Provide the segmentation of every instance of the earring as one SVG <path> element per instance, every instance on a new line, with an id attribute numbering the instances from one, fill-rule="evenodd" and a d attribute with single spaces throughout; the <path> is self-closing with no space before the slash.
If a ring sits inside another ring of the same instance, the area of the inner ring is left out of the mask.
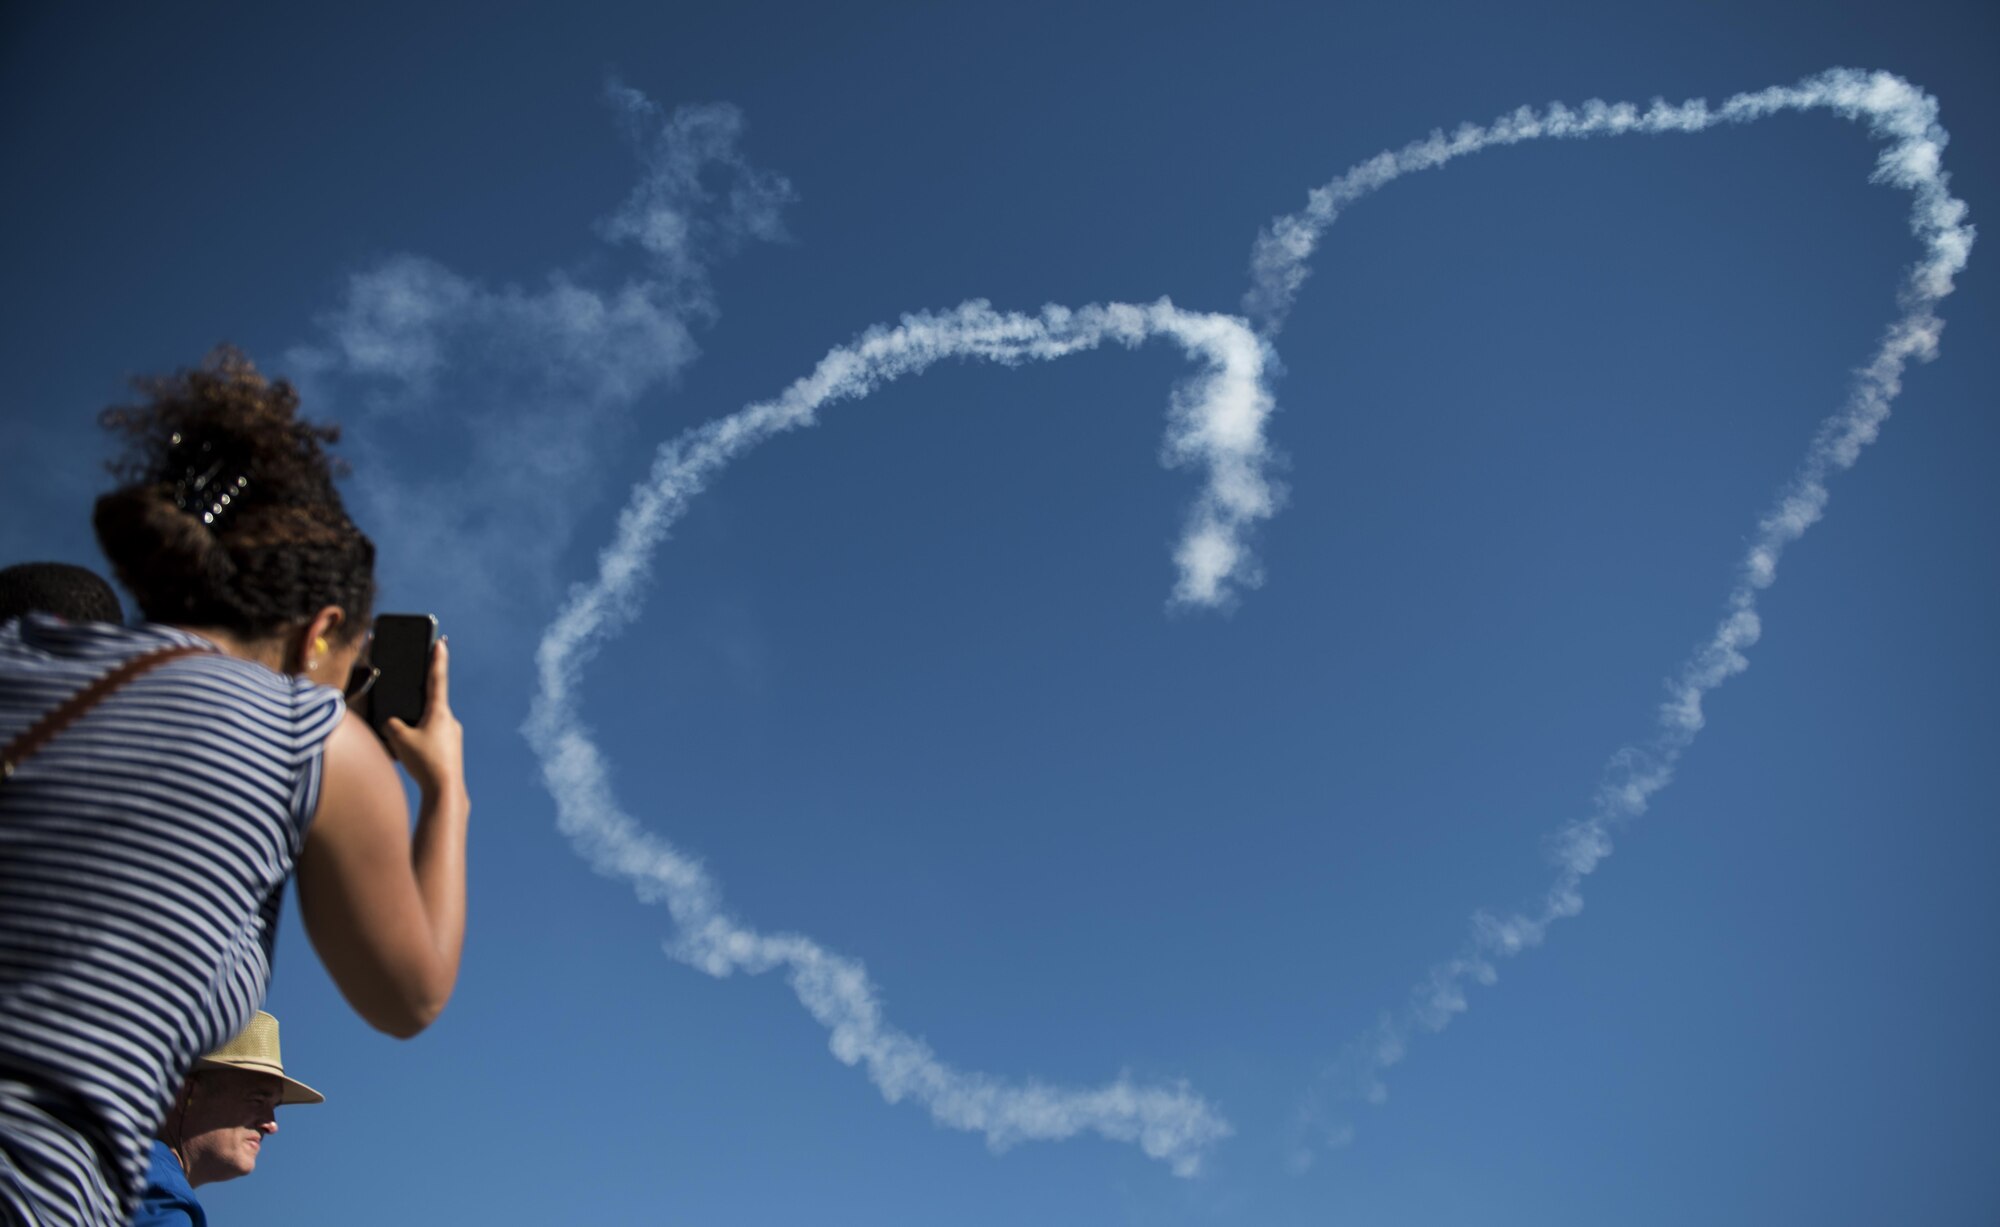
<path id="1" fill-rule="evenodd" d="M 330 645 L 328 640 L 323 636 L 319 636 L 315 638 L 313 645 L 316 651 L 323 655 L 330 652 Z"/>

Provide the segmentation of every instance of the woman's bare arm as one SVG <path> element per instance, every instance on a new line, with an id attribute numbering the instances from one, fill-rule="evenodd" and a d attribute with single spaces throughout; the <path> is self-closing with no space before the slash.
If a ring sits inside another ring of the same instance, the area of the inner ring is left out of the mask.
<path id="1" fill-rule="evenodd" d="M 350 712 L 328 740 L 319 808 L 308 832 L 297 875 L 301 913 L 314 948 L 350 1005 L 372 1026 L 405 1039 L 425 1029 L 445 1007 L 457 979 L 465 924 L 465 847 L 470 804 L 464 782 L 461 729 L 448 701 L 448 648 L 441 642 L 435 652 L 425 716 L 416 727 L 391 720 L 387 737 L 419 786 L 420 808 L 414 833 L 410 831 L 403 788 L 388 753 L 366 724 Z"/>

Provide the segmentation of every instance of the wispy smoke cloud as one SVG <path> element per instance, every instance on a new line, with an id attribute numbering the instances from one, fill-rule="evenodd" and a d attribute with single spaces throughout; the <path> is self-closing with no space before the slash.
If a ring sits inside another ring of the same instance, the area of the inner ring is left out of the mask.
<path id="1" fill-rule="evenodd" d="M 614 81 L 607 88 L 607 97 L 624 122 L 629 138 L 640 153 L 646 172 L 620 209 L 600 227 L 608 241 L 635 243 L 655 259 L 664 278 L 682 288 L 691 302 L 707 305 L 708 269 L 716 258 L 732 253 L 749 240 L 779 241 L 786 238 L 782 211 L 796 196 L 786 178 L 752 166 L 737 149 L 744 125 L 739 110 L 725 105 L 684 107 L 668 114 L 638 91 Z M 712 194 L 702 182 L 719 174 L 728 180 L 726 191 Z"/>
<path id="2" fill-rule="evenodd" d="M 812 371 L 772 400 L 756 403 L 661 445 L 648 478 L 635 488 L 592 581 L 577 588 L 544 636 L 537 657 L 539 689 L 524 729 L 558 805 L 560 827 L 597 871 L 630 881 L 642 899 L 666 904 L 677 926 L 669 953 L 714 976 L 782 970 L 801 1003 L 830 1033 L 830 1049 L 846 1064 L 861 1064 L 887 1100 L 913 1099 L 945 1125 L 983 1134 L 993 1148 L 1090 1132 L 1136 1145 L 1183 1176 L 1195 1173 L 1206 1150 L 1232 1130 L 1215 1109 L 1183 1083 L 1144 1086 L 1127 1077 L 1087 1090 L 1008 1081 L 947 1066 L 924 1042 L 892 1026 L 884 1017 L 877 989 L 859 961 L 831 952 L 802 935 L 759 933 L 723 911 L 718 885 L 694 858 L 639 826 L 614 799 L 600 752 L 580 716 L 576 695 L 585 662 L 639 610 L 640 584 L 652 553 L 695 496 L 727 465 L 772 436 L 813 424 L 824 406 L 865 397 L 880 386 L 954 357 L 1010 364 L 1049 360 L 1114 342 L 1130 348 L 1157 336 L 1179 344 L 1202 368 L 1173 393 L 1164 460 L 1206 471 L 1176 556 L 1175 601 L 1213 607 L 1255 576 L 1244 538 L 1251 525 L 1274 512 L 1279 495 L 1265 472 L 1271 456 L 1262 430 L 1273 405 L 1266 383 L 1270 351 L 1240 319 L 1182 311 L 1163 299 L 1148 305 L 1046 306 L 1039 315 L 1000 313 L 978 301 L 941 314 L 913 314 L 829 352 Z"/>
<path id="3" fill-rule="evenodd" d="M 1774 582 L 1781 553 L 1821 517 L 1828 500 L 1828 479 L 1853 465 L 1888 416 L 1909 361 L 1934 358 L 1943 325 L 1935 310 L 1966 263 L 1974 238 L 1965 203 L 1950 194 L 1941 156 L 1947 140 L 1934 99 L 1891 73 L 1833 70 L 1788 86 L 1734 96 L 1715 109 L 1698 99 L 1673 106 L 1657 99 L 1647 107 L 1593 100 L 1574 110 L 1556 103 L 1540 113 L 1525 107 L 1483 126 L 1467 124 L 1362 162 L 1310 194 L 1305 210 L 1276 220 L 1259 238 L 1252 255 L 1253 282 L 1244 306 L 1275 335 L 1308 274 L 1307 260 L 1344 207 L 1406 175 L 1490 148 L 1536 139 L 1698 131 L 1790 111 L 1825 110 L 1864 124 L 1885 143 L 1872 179 L 1912 193 L 1911 228 L 1924 249 L 1901 289 L 1902 312 L 1856 380 L 1846 402 L 1822 423 L 1798 470 L 1757 526 L 1715 632 L 1680 666 L 1650 735 L 1614 753 L 1588 813 L 1552 835 L 1549 848 L 1557 874 L 1541 898 L 1523 910 L 1475 913 L 1464 947 L 1429 970 L 1400 1009 L 1384 1013 L 1372 1030 L 1350 1043 L 1325 1079 L 1332 1093 L 1379 1105 L 1387 1096 L 1383 1073 L 1402 1060 L 1414 1035 L 1441 1031 L 1468 1006 L 1468 988 L 1497 981 L 1496 962 L 1539 944 L 1553 924 L 1582 910 L 1581 883 L 1611 854 L 1613 830 L 1644 813 L 1653 797 L 1671 782 L 1677 762 L 1703 727 L 1705 697 L 1748 666 L 1746 653 L 1761 635 L 1756 597 Z M 1322 1141 L 1337 1148 L 1352 1139 L 1351 1124 L 1329 1126 Z"/>
<path id="4" fill-rule="evenodd" d="M 365 522 L 395 526 L 382 539 L 391 575 L 426 575 L 462 600 L 494 608 L 547 581 L 578 514 L 591 505 L 588 474 L 625 427 L 623 412 L 641 395 L 670 381 L 700 354 L 693 330 L 718 314 L 709 270 L 749 241 L 783 239 L 782 211 L 794 195 L 784 178 L 752 166 L 739 151 L 743 117 L 729 105 L 687 106 L 668 114 L 636 91 L 613 82 L 605 95 L 641 162 L 641 178 L 622 205 L 597 227 L 602 240 L 634 251 L 637 271 L 616 284 L 600 285 L 581 272 L 550 270 L 536 286 L 486 284 L 419 255 L 397 254 L 349 277 L 339 302 L 317 319 L 320 337 L 285 354 L 284 369 L 303 385 L 313 406 L 363 411 L 355 442 L 366 456 L 359 481 Z M 417 407 L 452 404 L 449 430 Z M 461 468 L 440 478 L 438 460 L 463 457 Z"/>

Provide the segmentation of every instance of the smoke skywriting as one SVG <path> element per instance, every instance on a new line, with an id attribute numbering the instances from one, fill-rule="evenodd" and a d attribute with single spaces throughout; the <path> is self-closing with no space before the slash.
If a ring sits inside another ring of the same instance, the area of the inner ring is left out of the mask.
<path id="1" fill-rule="evenodd" d="M 1205 467 L 1206 477 L 1176 552 L 1176 602 L 1213 607 L 1256 576 L 1244 540 L 1250 526 L 1273 513 L 1279 495 L 1265 471 L 1271 457 L 1262 429 L 1273 405 L 1266 384 L 1269 348 L 1238 319 L 1183 311 L 1163 299 L 1150 305 L 1046 306 L 1039 315 L 1001 314 L 980 301 L 940 314 L 914 314 L 829 352 L 812 371 L 772 400 L 756 403 L 665 443 L 621 516 L 614 540 L 600 555 L 597 578 L 575 590 L 542 641 L 537 658 L 539 689 L 525 728 L 558 806 L 560 827 L 597 871 L 631 881 L 643 900 L 665 903 L 679 928 L 669 953 L 716 977 L 783 969 L 801 1004 L 831 1033 L 830 1048 L 843 1063 L 862 1064 L 887 1100 L 915 1099 L 942 1125 L 982 1133 L 996 1150 L 1024 1140 L 1066 1138 L 1085 1131 L 1136 1144 L 1183 1176 L 1196 1173 L 1205 1150 L 1232 1131 L 1226 1120 L 1185 1085 L 1143 1086 L 1125 1078 L 1088 1090 L 1006 1082 L 944 1064 L 925 1043 L 889 1025 L 864 966 L 799 935 L 758 933 L 723 912 L 718 885 L 694 859 L 638 826 L 612 796 L 604 760 L 579 715 L 576 694 L 582 668 L 609 635 L 636 616 L 649 556 L 696 495 L 730 462 L 775 435 L 813 424 L 821 407 L 866 396 L 886 382 L 923 371 L 945 358 L 976 358 L 1009 365 L 1054 359 L 1114 342 L 1131 348 L 1154 336 L 1172 340 L 1203 366 L 1173 392 L 1165 452 L 1169 464 Z"/>
<path id="2" fill-rule="evenodd" d="M 640 395 L 671 384 L 701 353 L 695 331 L 719 317 L 711 269 L 751 243 L 783 240 L 782 212 L 795 196 L 786 179 L 750 164 L 741 151 L 743 115 L 726 104 L 689 105 L 666 111 L 637 91 L 612 81 L 604 96 L 641 166 L 638 182 L 618 208 L 594 227 L 604 244 L 637 256 L 615 282 L 605 276 L 606 254 L 546 273 L 540 284 L 490 284 L 413 253 L 393 254 L 350 276 L 336 306 L 317 317 L 319 338 L 287 351 L 284 365 L 319 405 L 343 399 L 370 409 L 360 487 L 374 521 L 399 526 L 384 542 L 386 572 L 435 577 L 443 567 L 468 608 L 508 609 L 523 591 L 551 577 L 584 501 L 577 496 Z M 434 468 L 442 456 L 462 457 L 459 470 L 445 479 Z M 407 471 L 412 455 L 432 466 L 420 484 Z M 453 402 L 450 420 L 434 411 L 447 387 Z M 439 428 L 466 429 L 466 438 L 435 435 Z"/>
<path id="3" fill-rule="evenodd" d="M 1612 831 L 1644 813 L 1704 724 L 1703 699 L 1749 664 L 1745 653 L 1760 637 L 1757 595 L 1774 582 L 1782 552 L 1824 514 L 1830 477 L 1852 466 L 1886 420 L 1908 362 L 1935 357 L 1943 324 L 1935 311 L 1966 264 L 1974 237 L 1965 203 L 1950 194 L 1941 155 L 1949 136 L 1937 121 L 1937 101 L 1892 73 L 1832 70 L 1789 86 L 1736 95 L 1714 110 L 1698 98 L 1673 107 L 1657 99 L 1646 108 L 1591 100 L 1575 111 L 1556 103 L 1540 113 L 1524 107 L 1483 127 L 1468 124 L 1367 160 L 1311 193 L 1305 210 L 1278 219 L 1259 237 L 1252 256 L 1253 285 L 1243 303 L 1268 336 L 1277 334 L 1309 271 L 1306 261 L 1344 208 L 1403 176 L 1490 148 L 1543 138 L 1576 138 L 1633 133 L 1690 133 L 1792 111 L 1824 110 L 1863 123 L 1886 144 L 1871 179 L 1913 193 L 1911 227 L 1923 248 L 1899 295 L 1903 311 L 1857 378 L 1846 402 L 1823 421 L 1795 475 L 1757 524 L 1716 630 L 1679 667 L 1650 735 L 1613 753 L 1587 815 L 1556 831 L 1549 844 L 1557 875 L 1540 899 L 1519 911 L 1475 913 L 1463 948 L 1427 971 L 1399 1010 L 1383 1013 L 1375 1027 L 1349 1044 L 1324 1077 L 1336 1095 L 1379 1104 L 1387 1099 L 1382 1073 L 1403 1059 L 1414 1034 L 1439 1032 L 1468 1007 L 1467 988 L 1496 982 L 1495 961 L 1540 944 L 1552 924 L 1582 910 L 1581 884 L 1612 851 Z M 1324 1129 L 1325 1143 L 1338 1147 L 1352 1140 L 1352 1126 L 1342 1121 Z M 1317 1101 L 1309 1098 L 1305 1119 L 1318 1124 Z"/>
<path id="4" fill-rule="evenodd" d="M 641 827 L 613 798 L 605 761 L 582 718 L 578 696 L 583 668 L 608 639 L 636 617 L 650 557 L 691 501 L 728 465 L 768 438 L 816 422 L 817 411 L 953 357 L 1012 365 L 1160 337 L 1178 344 L 1201 368 L 1173 392 L 1165 460 L 1206 471 L 1176 550 L 1172 604 L 1215 608 L 1258 581 L 1247 535 L 1279 505 L 1265 433 L 1275 338 L 1309 273 L 1307 261 L 1344 208 L 1403 176 L 1493 147 L 1539 139 L 1701 131 L 1791 111 L 1824 110 L 1864 124 L 1886 143 L 1873 179 L 1913 193 L 1912 228 L 1924 251 L 1901 290 L 1901 311 L 1842 406 L 1823 422 L 1796 473 L 1758 524 L 1716 630 L 1679 668 L 1652 731 L 1613 754 L 1588 813 L 1553 836 L 1554 880 L 1539 899 L 1518 911 L 1476 913 L 1463 948 L 1423 976 L 1406 1003 L 1349 1046 L 1320 1084 L 1338 1095 L 1380 1104 L 1387 1096 L 1382 1077 L 1418 1033 L 1439 1031 L 1467 1007 L 1468 986 L 1496 981 L 1495 961 L 1541 943 L 1552 923 L 1582 910 L 1581 884 L 1611 852 L 1613 830 L 1644 812 L 1702 728 L 1704 698 L 1743 668 L 1760 631 L 1756 597 L 1774 581 L 1781 554 L 1824 513 L 1831 476 L 1853 465 L 1887 416 L 1908 362 L 1935 356 L 1942 324 L 1935 311 L 1966 263 L 1974 236 L 1964 203 L 1948 194 L 1936 100 L 1892 74 L 1834 70 L 1793 85 L 1739 95 L 1712 109 L 1704 102 L 1525 107 L 1483 126 L 1468 124 L 1364 161 L 1310 194 L 1306 209 L 1275 221 L 1257 240 L 1245 308 L 1262 332 L 1233 317 L 1185 311 L 1166 301 L 1003 314 L 978 301 L 941 314 L 914 314 L 835 349 L 780 395 L 706 424 L 660 446 L 647 479 L 636 487 L 591 581 L 576 588 L 540 642 L 537 693 L 525 729 L 557 803 L 561 829 L 598 872 L 629 880 L 642 899 L 666 904 L 677 926 L 668 952 L 713 976 L 782 970 L 801 1003 L 829 1032 L 836 1057 L 863 1066 L 887 1100 L 915 1099 L 942 1124 L 983 1134 L 993 1147 L 1091 1132 L 1135 1144 L 1182 1175 L 1195 1174 L 1208 1150 L 1233 1131 L 1216 1109 L 1185 1084 L 1143 1085 L 1124 1077 L 1098 1088 L 1068 1089 L 959 1071 L 883 1017 L 879 993 L 860 963 L 798 935 L 760 933 L 724 911 L 719 886 L 694 858 Z M 1312 1105 L 1306 1116 L 1336 1146 L 1353 1136 L 1350 1124 L 1326 1125 Z M 672 235 L 622 218 L 613 227 L 622 238 Z"/>

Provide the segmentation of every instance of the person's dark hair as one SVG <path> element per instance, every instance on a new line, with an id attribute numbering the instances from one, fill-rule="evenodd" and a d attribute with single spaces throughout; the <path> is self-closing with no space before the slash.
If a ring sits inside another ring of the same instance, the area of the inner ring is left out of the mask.
<path id="1" fill-rule="evenodd" d="M 338 427 L 298 417 L 298 396 L 290 382 L 268 380 L 239 350 L 221 345 L 198 368 L 133 381 L 144 402 L 103 410 L 100 424 L 125 440 L 125 452 L 106 467 L 125 484 L 97 499 L 93 520 L 100 547 L 148 620 L 223 629 L 256 638 L 309 618 L 325 605 L 339 605 L 346 615 L 343 638 L 366 626 L 373 602 L 374 545 L 352 522 L 335 487 L 336 464 L 325 449 L 339 439 Z"/>
<path id="2" fill-rule="evenodd" d="M 0 623 L 31 613 L 48 613 L 72 622 L 122 622 L 123 612 L 115 592 L 106 581 L 88 568 L 60 562 L 29 562 L 0 569 Z"/>

